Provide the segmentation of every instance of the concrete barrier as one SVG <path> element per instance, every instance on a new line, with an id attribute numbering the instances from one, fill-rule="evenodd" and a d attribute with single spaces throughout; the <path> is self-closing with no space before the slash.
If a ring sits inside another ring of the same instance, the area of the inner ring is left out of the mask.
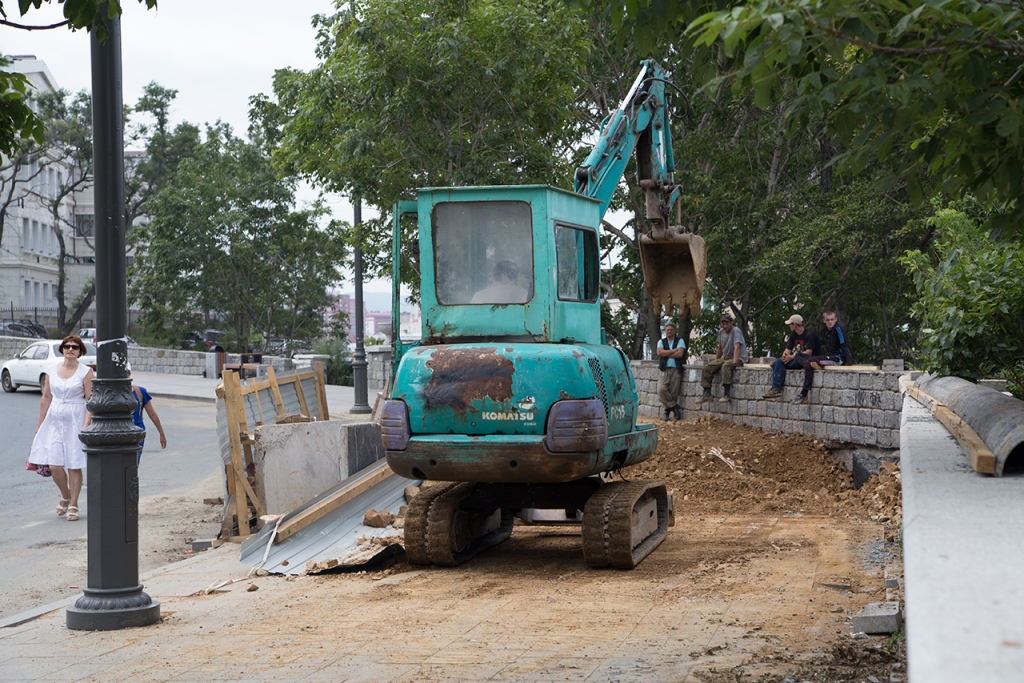
<path id="1" fill-rule="evenodd" d="M 295 510 L 314 497 L 335 486 L 351 475 L 384 457 L 379 425 L 362 419 L 333 419 L 328 421 L 290 424 L 269 424 L 256 427 L 253 460 L 256 470 L 255 492 L 269 514 L 283 514 Z"/>

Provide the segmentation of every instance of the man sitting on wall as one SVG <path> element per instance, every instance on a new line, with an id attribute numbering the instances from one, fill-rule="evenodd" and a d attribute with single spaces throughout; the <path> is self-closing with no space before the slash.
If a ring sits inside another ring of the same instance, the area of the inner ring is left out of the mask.
<path id="1" fill-rule="evenodd" d="M 731 398 L 732 372 L 734 367 L 740 367 L 748 361 L 748 352 L 743 334 L 733 323 L 731 316 L 723 313 L 720 319 L 720 331 L 718 335 L 718 345 L 715 360 L 709 361 L 703 368 L 701 381 L 703 392 L 700 402 L 711 401 L 711 390 L 714 376 L 720 372 L 722 377 L 723 396 L 719 401 L 726 404 Z"/>
<path id="2" fill-rule="evenodd" d="M 786 347 L 781 357 L 775 360 L 772 366 L 771 389 L 762 395 L 766 400 L 781 397 L 787 369 L 806 369 L 812 361 L 812 357 L 821 355 L 817 335 L 811 330 L 805 327 L 803 317 L 798 314 L 793 314 L 786 322 L 790 327 L 790 333 L 787 338 Z M 810 375 L 805 374 L 804 385 L 801 393 L 791 402 L 795 404 L 807 403 L 809 399 L 809 392 L 814 373 Z"/>
<path id="3" fill-rule="evenodd" d="M 658 393 L 663 409 L 662 420 L 668 420 L 672 417 L 677 420 L 681 419 L 682 413 L 678 401 L 680 390 L 682 373 L 684 368 L 683 361 L 686 346 L 684 341 L 675 336 L 676 328 L 671 322 L 664 327 L 665 337 L 660 340 L 657 346 L 656 351 L 659 361 L 659 367 L 660 373 L 658 385 Z"/>

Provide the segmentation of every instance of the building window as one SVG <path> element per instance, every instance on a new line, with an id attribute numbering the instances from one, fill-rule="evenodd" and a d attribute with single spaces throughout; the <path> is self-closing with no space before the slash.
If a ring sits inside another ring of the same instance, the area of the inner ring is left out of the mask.
<path id="1" fill-rule="evenodd" d="M 41 304 L 40 293 L 40 283 L 35 282 L 33 287 L 34 291 L 34 307 L 38 308 Z"/>
<path id="2" fill-rule="evenodd" d="M 79 214 L 75 216 L 75 232 L 78 237 L 94 237 L 95 220 L 95 216 L 91 214 Z"/>
<path id="3" fill-rule="evenodd" d="M 49 307 L 49 283 L 43 283 L 42 288 L 42 295 L 43 307 Z"/>
<path id="4" fill-rule="evenodd" d="M 48 196 L 54 199 L 57 195 L 57 188 L 55 182 L 55 172 L 51 167 L 48 171 L 48 180 L 49 192 Z"/>
<path id="5" fill-rule="evenodd" d="M 23 226 L 22 247 L 24 251 L 28 251 L 30 246 L 30 220 L 27 218 L 23 218 Z"/>
<path id="6" fill-rule="evenodd" d="M 30 250 L 34 252 L 39 251 L 39 232 L 38 228 L 39 226 L 38 222 L 33 220 L 32 223 L 32 233 L 31 248 Z"/>
<path id="7" fill-rule="evenodd" d="M 31 307 L 31 282 L 26 280 L 24 283 L 24 305 L 27 309 Z"/>

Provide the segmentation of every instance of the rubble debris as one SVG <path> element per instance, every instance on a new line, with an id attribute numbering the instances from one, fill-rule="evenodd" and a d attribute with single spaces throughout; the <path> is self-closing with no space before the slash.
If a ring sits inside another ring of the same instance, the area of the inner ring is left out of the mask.
<path id="1" fill-rule="evenodd" d="M 363 523 L 367 526 L 375 528 L 385 528 L 393 523 L 395 517 L 386 509 L 379 512 L 373 508 L 369 508 L 364 516 Z"/>
<path id="2" fill-rule="evenodd" d="M 404 488 L 404 496 L 407 503 L 410 503 L 413 497 L 418 494 L 420 490 L 419 486 L 410 485 Z"/>

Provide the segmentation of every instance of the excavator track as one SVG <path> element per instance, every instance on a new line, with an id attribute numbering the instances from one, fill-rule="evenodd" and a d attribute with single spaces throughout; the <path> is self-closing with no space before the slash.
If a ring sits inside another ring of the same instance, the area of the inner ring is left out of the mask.
<path id="1" fill-rule="evenodd" d="M 431 508 L 439 497 L 455 488 L 458 484 L 453 482 L 423 488 L 410 502 L 406 514 L 404 529 L 404 544 L 406 553 L 410 562 L 416 564 L 432 564 L 428 550 L 428 518 Z"/>
<path id="2" fill-rule="evenodd" d="M 588 565 L 595 568 L 633 569 L 665 539 L 669 522 L 668 496 L 665 484 L 660 481 L 607 482 L 587 502 L 584 512 L 582 533 L 584 555 Z"/>
<path id="3" fill-rule="evenodd" d="M 499 509 L 489 511 L 463 510 L 458 506 L 478 488 L 481 484 L 463 483 L 455 486 L 436 497 L 429 509 L 427 520 L 427 551 L 431 562 L 439 566 L 457 566 L 486 549 L 498 544 L 510 537 L 513 528 L 514 516 L 511 510 Z"/>

